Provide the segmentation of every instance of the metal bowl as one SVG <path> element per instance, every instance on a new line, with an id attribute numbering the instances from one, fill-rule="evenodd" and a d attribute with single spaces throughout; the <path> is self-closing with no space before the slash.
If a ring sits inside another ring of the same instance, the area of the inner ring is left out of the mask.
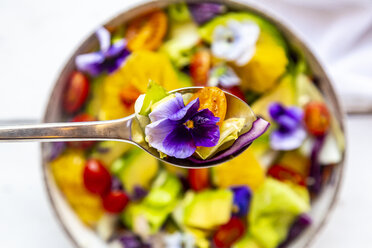
<path id="1" fill-rule="evenodd" d="M 303 41 L 291 30 L 278 19 L 254 2 L 250 3 L 236 0 L 226 1 L 213 1 L 223 3 L 232 9 L 250 11 L 259 14 L 276 25 L 278 29 L 282 32 L 289 43 L 302 51 L 318 83 L 318 86 L 328 103 L 330 109 L 334 114 L 342 129 L 345 133 L 344 124 L 344 115 L 332 85 L 327 75 L 318 60 Z M 88 228 L 80 221 L 64 198 L 55 183 L 49 167 L 47 166 L 48 144 L 43 144 L 41 148 L 44 180 L 52 207 L 60 223 L 63 227 L 66 233 L 76 247 L 106 247 L 105 243 L 90 229 Z M 312 208 L 310 214 L 313 220 L 313 224 L 294 241 L 290 245 L 290 247 L 309 247 L 326 223 L 330 213 L 335 205 L 341 184 L 344 167 L 345 155 L 343 159 L 334 169 L 330 182 L 324 188 L 322 192 L 312 204 Z M 59 76 L 56 82 L 47 106 L 44 117 L 44 122 L 52 122 L 61 121 L 63 114 L 61 111 L 61 100 L 63 89 L 68 77 L 74 68 L 74 59 L 76 55 L 87 52 L 98 45 L 95 35 L 91 34 L 81 45 L 75 52 L 68 61 Z M 105 24 L 105 26 L 114 28 L 124 23 L 132 18 L 156 8 L 162 8 L 177 0 L 166 1 L 164 0 L 155 0 L 135 5 L 128 8 Z"/>

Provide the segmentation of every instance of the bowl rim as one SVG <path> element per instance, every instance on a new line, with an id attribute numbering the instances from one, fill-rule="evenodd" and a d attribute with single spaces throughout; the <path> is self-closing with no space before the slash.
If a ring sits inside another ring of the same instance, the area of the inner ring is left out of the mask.
<path id="1" fill-rule="evenodd" d="M 323 64 L 319 58 L 315 56 L 313 52 L 296 29 L 290 23 L 286 22 L 276 13 L 260 3 L 252 0 L 203 0 L 203 2 L 214 2 L 237 6 L 257 14 L 268 20 L 275 25 L 290 43 L 295 43 L 304 53 L 310 68 L 316 67 L 318 71 L 322 76 L 322 80 L 327 88 L 327 93 L 333 106 L 335 107 L 334 112 L 336 119 L 340 122 L 340 127 L 345 137 L 347 137 L 346 116 L 345 112 L 334 89 L 333 84 Z M 63 64 L 63 68 L 58 74 L 49 95 L 49 99 L 44 112 L 43 122 L 48 122 L 52 113 L 51 107 L 54 103 L 53 99 L 60 93 L 57 88 L 66 78 L 66 74 L 71 70 L 71 66 L 74 62 L 74 58 L 84 50 L 91 44 L 95 42 L 94 30 L 82 41 Z M 341 162 L 337 164 L 338 176 L 334 192 L 327 211 L 316 228 L 305 243 L 304 247 L 310 247 L 319 236 L 326 225 L 338 201 L 342 187 L 341 186 L 344 179 L 345 168 L 345 164 L 347 153 L 347 142 L 345 142 L 345 146 Z M 119 22 L 125 15 L 134 10 L 139 10 L 139 12 L 159 6 L 167 6 L 170 4 L 178 2 L 199 2 L 196 0 L 139 0 L 138 2 L 129 4 L 124 4 L 125 7 L 119 11 L 114 16 L 103 22 L 103 26 L 109 26 Z M 48 198 L 56 218 L 64 232 L 75 247 L 81 247 L 74 235 L 67 227 L 64 219 L 56 206 L 57 202 L 54 198 L 48 176 L 48 163 L 45 156 L 44 145 L 41 144 L 42 171 L 44 183 Z M 296 239 L 304 235 L 302 234 Z"/>

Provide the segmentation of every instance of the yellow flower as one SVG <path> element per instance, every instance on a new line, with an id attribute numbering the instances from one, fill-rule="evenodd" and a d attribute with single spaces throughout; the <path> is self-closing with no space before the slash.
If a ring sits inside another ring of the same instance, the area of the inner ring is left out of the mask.
<path id="1" fill-rule="evenodd" d="M 161 53 L 149 51 L 141 50 L 140 51 L 136 51 L 129 55 L 123 66 L 113 74 L 109 75 L 104 79 L 102 87 L 102 105 L 99 114 L 99 120 L 107 120 L 121 118 L 129 115 L 133 113 L 133 108 L 129 108 L 124 105 L 123 104 L 120 97 L 121 91 L 130 87 L 134 87 L 141 93 L 145 93 L 149 80 L 153 80 L 164 87 L 168 90 L 176 89 L 181 87 L 177 74 L 167 56 Z"/>
<path id="2" fill-rule="evenodd" d="M 83 172 L 85 164 L 85 159 L 83 151 L 77 150 L 68 150 L 50 163 L 51 171 L 57 184 L 71 206 L 82 221 L 89 226 L 94 226 L 102 215 L 103 213 L 103 209 L 101 205 L 101 198 L 90 193 L 85 188 L 83 182 Z"/>
<path id="3" fill-rule="evenodd" d="M 241 85 L 244 90 L 251 90 L 257 92 L 262 93 L 274 87 L 277 83 L 279 78 L 285 73 L 288 62 L 286 55 L 285 49 L 272 38 L 269 34 L 262 32 L 258 41 L 256 45 L 256 51 L 254 55 L 250 61 L 245 65 L 241 67 L 236 65 L 232 64 L 237 74 L 241 79 Z"/>

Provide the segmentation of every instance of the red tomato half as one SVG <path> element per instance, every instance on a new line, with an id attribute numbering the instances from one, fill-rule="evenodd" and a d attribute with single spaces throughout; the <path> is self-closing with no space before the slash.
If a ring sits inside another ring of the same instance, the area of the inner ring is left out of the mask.
<path id="1" fill-rule="evenodd" d="M 302 186 L 306 186 L 306 181 L 304 177 L 296 172 L 295 172 L 290 169 L 280 165 L 272 165 L 274 166 L 270 167 L 267 173 L 268 175 L 281 181 L 289 181 Z"/>
<path id="2" fill-rule="evenodd" d="M 211 57 L 210 53 L 206 50 L 200 50 L 194 54 L 191 60 L 190 67 L 190 73 L 193 83 L 198 86 L 206 86 L 209 76 L 209 71 L 211 64 Z"/>
<path id="3" fill-rule="evenodd" d="M 329 129 L 330 125 L 330 114 L 327 107 L 324 103 L 320 102 L 316 102 L 315 101 L 308 103 L 305 108 L 305 110 L 304 119 L 307 130 L 312 134 L 316 136 L 321 136 L 325 134 Z"/>
<path id="4" fill-rule="evenodd" d="M 85 102 L 88 96 L 89 90 L 89 83 L 88 79 L 83 73 L 75 71 L 76 72 L 73 72 L 67 84 L 63 98 L 63 107 L 66 113 L 72 114 L 73 113 L 77 112 L 82 106 Z"/>
<path id="5" fill-rule="evenodd" d="M 200 191 L 209 187 L 210 186 L 209 179 L 209 169 L 207 168 L 202 168 L 198 169 L 189 169 L 188 172 L 188 180 L 191 188 L 196 191 Z"/>
<path id="6" fill-rule="evenodd" d="M 111 191 L 110 193 L 103 197 L 103 206 L 106 211 L 110 213 L 120 213 L 125 208 L 129 201 L 129 198 L 123 191 L 119 190 L 113 190 L 115 191 Z"/>
<path id="7" fill-rule="evenodd" d="M 86 189 L 92 193 L 97 194 L 102 196 L 106 194 L 110 189 L 111 185 L 111 176 L 109 172 L 99 160 L 93 159 L 89 159 L 86 163 L 83 174 L 83 179 Z"/>
<path id="8" fill-rule="evenodd" d="M 76 148 L 79 149 L 88 149 L 92 147 L 95 143 L 95 141 L 78 141 L 74 142 L 69 142 L 66 144 L 70 147 Z M 72 122 L 83 122 L 96 121 L 96 118 L 88 114 L 84 113 L 76 116 L 72 119 Z"/>
<path id="9" fill-rule="evenodd" d="M 243 221 L 236 217 L 232 217 L 229 222 L 219 227 L 219 228 L 216 232 L 213 237 L 213 242 L 215 247 L 218 248 L 227 248 L 231 247 L 231 245 L 243 236 L 245 232 L 245 226 L 243 222 Z"/>
<path id="10" fill-rule="evenodd" d="M 240 88 L 239 86 L 234 86 L 230 88 L 225 88 L 221 87 L 221 89 L 234 95 L 241 99 L 241 100 L 246 101 L 245 99 L 245 95 L 244 94 Z"/>

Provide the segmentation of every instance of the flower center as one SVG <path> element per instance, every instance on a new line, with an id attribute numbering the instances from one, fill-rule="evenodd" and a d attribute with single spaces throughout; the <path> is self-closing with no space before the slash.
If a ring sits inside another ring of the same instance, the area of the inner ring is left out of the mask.
<path id="1" fill-rule="evenodd" d="M 194 122 L 192 120 L 189 120 L 184 124 L 187 128 L 191 128 L 189 129 L 194 128 Z"/>

